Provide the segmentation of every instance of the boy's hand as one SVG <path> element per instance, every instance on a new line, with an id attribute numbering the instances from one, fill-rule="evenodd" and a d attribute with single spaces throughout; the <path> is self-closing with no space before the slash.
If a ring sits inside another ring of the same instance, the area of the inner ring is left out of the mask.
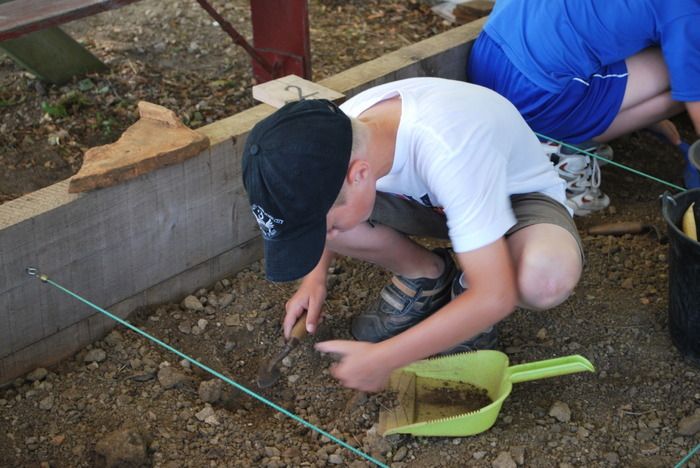
<path id="1" fill-rule="evenodd" d="M 382 359 L 378 359 L 374 352 L 378 346 L 372 343 L 343 340 L 334 340 L 317 343 L 315 349 L 322 352 L 340 354 L 341 361 L 331 366 L 331 374 L 346 387 L 368 392 L 376 392 L 382 390 L 386 385 L 393 369 L 385 364 Z"/>
<path id="2" fill-rule="evenodd" d="M 283 329 L 285 338 L 289 339 L 291 331 L 299 317 L 306 311 L 308 312 L 306 322 L 306 331 L 312 335 L 315 331 L 321 319 L 321 309 L 326 297 L 327 292 L 325 282 L 319 282 L 311 280 L 305 280 L 293 296 L 287 302 L 285 306 L 286 313 L 283 325 Z"/>

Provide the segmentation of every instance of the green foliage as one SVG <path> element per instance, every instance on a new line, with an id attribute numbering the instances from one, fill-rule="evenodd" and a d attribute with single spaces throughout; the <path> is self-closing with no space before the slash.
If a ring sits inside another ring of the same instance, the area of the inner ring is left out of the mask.
<path id="1" fill-rule="evenodd" d="M 41 102 L 41 108 L 43 112 L 53 118 L 59 118 L 64 117 L 68 115 L 68 113 L 66 109 L 63 105 L 59 103 L 55 105 L 50 104 L 46 102 Z"/>

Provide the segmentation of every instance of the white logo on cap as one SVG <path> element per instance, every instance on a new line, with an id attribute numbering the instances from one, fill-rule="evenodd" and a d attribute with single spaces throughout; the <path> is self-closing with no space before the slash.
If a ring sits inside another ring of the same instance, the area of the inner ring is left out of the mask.
<path id="1" fill-rule="evenodd" d="M 253 204 L 251 207 L 252 212 L 255 217 L 265 239 L 271 239 L 277 236 L 279 232 L 275 227 L 276 224 L 283 224 L 284 220 L 273 217 L 266 213 L 264 209 L 257 204 Z"/>

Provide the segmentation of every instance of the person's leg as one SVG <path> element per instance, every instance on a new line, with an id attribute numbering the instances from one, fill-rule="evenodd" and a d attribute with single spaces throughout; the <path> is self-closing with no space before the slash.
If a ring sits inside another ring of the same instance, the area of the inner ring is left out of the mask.
<path id="1" fill-rule="evenodd" d="M 563 302 L 570 295 L 581 276 L 583 261 L 581 242 L 573 220 L 564 207 L 550 198 L 540 194 L 527 194 L 513 197 L 513 207 L 519 223 L 511 229 L 512 233 L 507 238 L 516 269 L 521 306 L 529 309 L 540 310 L 551 308 Z"/>
<path id="2" fill-rule="evenodd" d="M 572 218 L 564 206 L 549 197 L 539 193 L 532 193 L 511 196 L 512 207 L 518 222 L 505 234 L 516 270 L 519 293 L 519 307 L 535 310 L 542 310 L 554 307 L 562 302 L 571 294 L 581 275 L 583 260 L 581 242 Z M 496 349 L 498 340 L 497 326 L 493 326 L 468 340 L 442 353 L 444 355 L 480 349 Z M 468 288 L 469 279 L 460 275 L 453 287 L 453 295 L 459 294 Z"/>
<path id="3" fill-rule="evenodd" d="M 331 240 L 327 241 L 328 248 L 337 253 L 379 265 L 395 274 L 411 278 L 438 278 L 444 269 L 444 263 L 439 256 L 392 228 L 381 224 L 370 225 L 369 223 L 363 223 L 351 230 L 338 234 Z"/>
<path id="4" fill-rule="evenodd" d="M 439 255 L 412 241 L 408 236 L 430 237 L 447 240 L 448 236 L 445 216 L 414 201 L 382 192 L 377 192 L 373 211 L 368 222 L 360 225 L 350 231 L 338 234 L 327 242 L 328 247 L 335 252 L 379 265 L 395 274 L 409 278 L 437 278 L 444 268 L 443 262 Z"/>
<path id="5" fill-rule="evenodd" d="M 349 231 L 337 235 L 328 243 L 330 250 L 381 265 L 395 274 L 381 291 L 379 297 L 363 312 L 352 319 L 351 334 L 360 341 L 378 342 L 400 333 L 431 315 L 450 300 L 450 290 L 458 268 L 447 249 L 429 250 L 409 239 L 408 234 L 441 238 L 447 235 L 445 216 L 416 202 L 379 192 L 376 199 L 374 209 L 369 222 L 364 223 Z"/>
<path id="6" fill-rule="evenodd" d="M 508 238 L 508 242 L 516 267 L 520 297 L 520 307 L 536 310 L 544 310 L 557 306 L 569 297 L 579 280 L 582 269 L 581 253 L 574 237 L 562 227 L 551 224 L 535 224 L 522 229 Z"/>
<path id="7" fill-rule="evenodd" d="M 644 128 L 650 127 L 654 130 L 661 133 L 674 144 L 680 143 L 678 132 L 673 124 L 666 119 L 681 112 L 684 108 L 683 103 L 672 100 L 670 92 L 670 82 L 667 68 L 660 50 L 656 48 L 649 48 L 625 60 L 628 72 L 627 82 L 623 99 L 619 113 L 605 132 L 594 139 L 600 142 L 606 142 L 630 132 Z"/>

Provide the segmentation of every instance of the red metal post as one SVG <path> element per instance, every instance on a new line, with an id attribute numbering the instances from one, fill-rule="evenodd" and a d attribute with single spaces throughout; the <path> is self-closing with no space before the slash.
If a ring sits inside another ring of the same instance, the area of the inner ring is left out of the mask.
<path id="1" fill-rule="evenodd" d="M 257 62 L 253 60 L 253 70 L 254 76 L 259 83 L 290 74 L 295 74 L 311 81 L 311 61 L 308 16 L 308 5 L 307 0 L 250 0 L 253 31 L 253 44 L 256 51 L 274 66 L 271 74 Z"/>

